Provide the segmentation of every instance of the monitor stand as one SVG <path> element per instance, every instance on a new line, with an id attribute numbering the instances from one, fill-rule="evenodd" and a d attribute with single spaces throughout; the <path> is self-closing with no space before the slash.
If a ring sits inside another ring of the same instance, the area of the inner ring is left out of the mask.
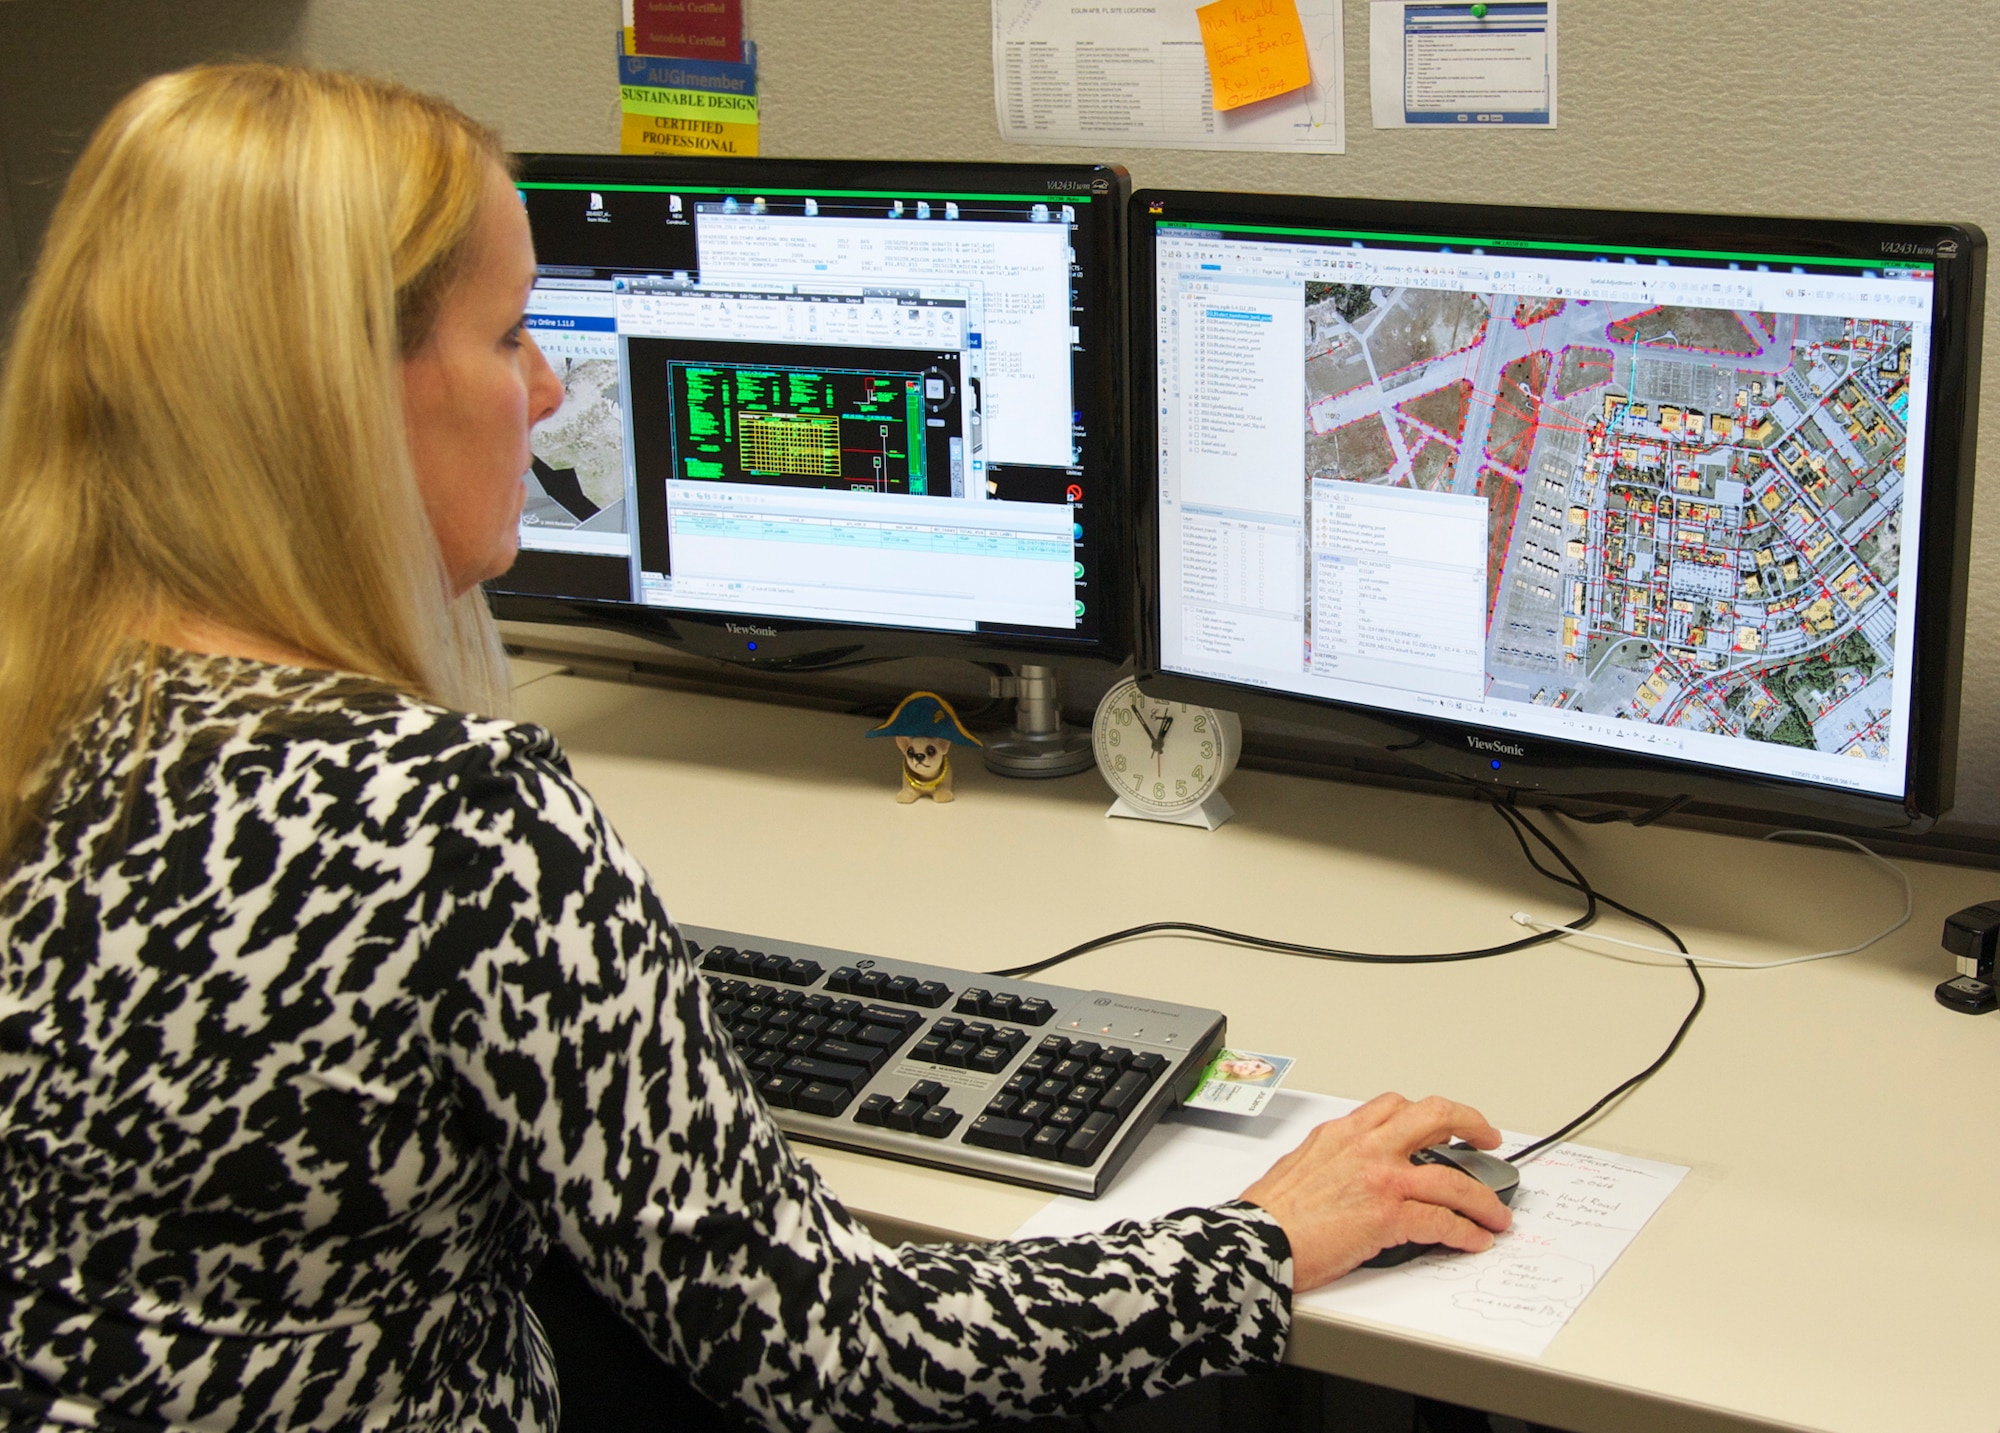
<path id="1" fill-rule="evenodd" d="M 1021 664 L 1014 675 L 994 678 L 994 696 L 1018 698 L 1015 723 L 1008 732 L 985 743 L 984 758 L 988 769 L 1000 775 L 1021 778 L 1060 777 L 1084 771 L 1094 764 L 1089 732 L 1062 723 L 1055 668 L 1037 664 Z"/>

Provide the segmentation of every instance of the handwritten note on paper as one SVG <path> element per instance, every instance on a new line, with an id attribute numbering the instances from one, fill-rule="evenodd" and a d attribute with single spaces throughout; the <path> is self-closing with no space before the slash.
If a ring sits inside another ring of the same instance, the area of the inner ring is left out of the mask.
<path id="1" fill-rule="evenodd" d="M 1686 1174 L 1686 1168 L 1562 1144 L 1523 1165 L 1513 1227 L 1484 1255 L 1432 1254 L 1391 1269 L 1360 1270 L 1301 1299 L 1300 1306 L 1373 1321 L 1526 1357 L 1539 1356 Z M 1077 1234 L 1106 1227 L 1122 1219 L 1149 1219 L 1189 1205 L 1214 1204 L 1234 1198 L 1319 1123 L 1352 1111 L 1355 1101 L 1281 1090 L 1259 1120 L 1242 1122 L 1183 1108 L 1154 1128 L 1110 1191 L 1097 1202 L 1058 1197 L 1016 1231 L 1019 1237 Z M 1528 1137 L 1509 1133 L 1501 1151 L 1526 1145 Z"/>
<path id="2" fill-rule="evenodd" d="M 1228 111 L 1301 88 L 1312 81 L 1307 46 L 1295 0 L 1218 0 L 1195 10 L 1207 59 L 1215 110 Z"/>

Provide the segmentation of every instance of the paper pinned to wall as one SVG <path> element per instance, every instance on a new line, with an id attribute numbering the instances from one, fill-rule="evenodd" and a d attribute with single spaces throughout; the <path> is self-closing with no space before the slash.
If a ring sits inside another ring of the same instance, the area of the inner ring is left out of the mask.
<path id="1" fill-rule="evenodd" d="M 1557 127 L 1557 0 L 1493 0 L 1489 3 L 1425 3 L 1421 0 L 1370 0 L 1371 109 L 1374 127 Z"/>
<path id="2" fill-rule="evenodd" d="M 1342 0 L 1293 0 L 1304 39 L 1309 78 L 1302 87 L 1218 113 L 1195 6 L 1185 3 L 1084 3 L 1080 0 L 992 0 L 996 119 L 1003 137 L 1011 142 L 1086 146 L 1344 152 Z"/>
<path id="3" fill-rule="evenodd" d="M 1215 110 L 1229 111 L 1294 90 L 1310 83 L 1311 75 L 1306 43 L 1295 0 L 1216 0 L 1195 10 L 1206 54 Z"/>
<path id="4" fill-rule="evenodd" d="M 1686 1168 L 1563 1143 L 1524 1164 L 1511 1227 L 1485 1254 L 1427 1254 L 1393 1269 L 1362 1269 L 1300 1298 L 1299 1307 L 1351 1316 L 1524 1357 L 1538 1357 L 1688 1172 Z M 1279 1091 L 1260 1119 L 1248 1121 L 1181 1108 L 1151 1130 L 1108 1193 L 1095 1201 L 1059 1196 L 1023 1224 L 1014 1237 L 1065 1236 L 1098 1230 L 1124 1219 L 1151 1219 L 1178 1209 L 1233 1200 L 1318 1124 L 1352 1111 L 1355 1101 L 1295 1091 Z M 1528 1137 L 1507 1133 L 1501 1151 L 1525 1146 Z"/>

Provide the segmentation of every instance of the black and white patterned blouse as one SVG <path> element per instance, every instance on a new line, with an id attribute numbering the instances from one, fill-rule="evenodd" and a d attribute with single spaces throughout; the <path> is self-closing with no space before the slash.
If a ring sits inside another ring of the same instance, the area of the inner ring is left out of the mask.
<path id="1" fill-rule="evenodd" d="M 138 740 L 142 680 L 120 681 L 62 760 L 49 817 L 0 888 L 0 1422 L 10 1429 L 554 1429 L 558 1404 L 545 1346 L 521 1291 L 554 1240 L 709 1395 L 779 1429 L 929 1425 L 1086 1409 L 1280 1356 L 1289 1325 L 1290 1251 L 1273 1219 L 1249 1205 L 1192 1211 L 1083 1240 L 979 1247 L 883 1247 L 839 1206 L 776 1130 L 725 1038 L 647 878 L 538 728 L 452 714 L 353 677 L 167 651 L 151 679 L 151 741 Z"/>

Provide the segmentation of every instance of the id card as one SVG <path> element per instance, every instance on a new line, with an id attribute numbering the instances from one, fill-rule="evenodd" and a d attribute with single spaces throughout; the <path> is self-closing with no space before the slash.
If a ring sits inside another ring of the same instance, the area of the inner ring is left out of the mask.
<path id="1" fill-rule="evenodd" d="M 1244 1116 L 1254 1116 L 1263 1110 L 1295 1062 L 1292 1057 L 1224 1048 L 1219 1052 L 1203 1074 L 1202 1080 L 1186 1101 L 1187 1106 Z"/>

